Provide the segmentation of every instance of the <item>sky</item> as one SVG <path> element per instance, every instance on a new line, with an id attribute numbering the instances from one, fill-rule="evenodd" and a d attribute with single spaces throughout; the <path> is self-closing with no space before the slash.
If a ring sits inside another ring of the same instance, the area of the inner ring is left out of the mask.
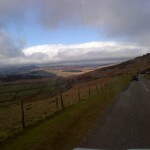
<path id="1" fill-rule="evenodd" d="M 0 67 L 16 65 L 45 64 L 61 64 L 93 63 L 114 63 L 124 61 L 150 52 L 150 0 L 25 0 L 0 0 Z"/>

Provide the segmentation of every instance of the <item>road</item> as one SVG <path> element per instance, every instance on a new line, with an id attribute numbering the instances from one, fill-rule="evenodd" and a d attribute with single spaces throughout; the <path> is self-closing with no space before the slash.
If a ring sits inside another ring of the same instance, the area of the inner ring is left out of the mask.
<path id="1" fill-rule="evenodd" d="M 139 81 L 135 81 L 131 82 L 130 86 L 123 92 L 117 101 L 103 120 L 99 120 L 96 125 L 92 132 L 88 136 L 80 147 L 88 148 L 101 149 L 109 149 L 122 150 L 130 148 L 150 148 L 150 81 L 145 79 L 141 74 L 139 77 Z"/>

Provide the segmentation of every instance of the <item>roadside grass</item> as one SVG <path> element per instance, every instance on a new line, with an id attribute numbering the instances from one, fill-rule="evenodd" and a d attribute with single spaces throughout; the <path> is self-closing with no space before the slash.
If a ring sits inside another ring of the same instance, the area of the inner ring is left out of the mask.
<path id="1" fill-rule="evenodd" d="M 146 74 L 145 77 L 145 78 L 150 80 L 150 74 Z"/>
<path id="2" fill-rule="evenodd" d="M 120 94 L 123 89 L 127 86 L 130 80 L 130 78 L 126 76 L 122 77 L 120 77 L 116 83 L 110 85 L 104 89 L 98 92 L 100 93 L 96 95 L 91 95 L 88 99 L 84 99 L 73 105 L 69 107 L 64 110 L 59 112 L 52 117 L 41 122 L 23 131 L 19 136 L 15 138 L 10 140 L 5 144 L 0 147 L 1 150 L 56 150 L 70 150 L 77 146 L 81 144 L 83 140 L 92 129 L 95 125 L 96 122 L 98 118 L 102 117 L 105 112 L 113 102 L 118 94 Z"/>

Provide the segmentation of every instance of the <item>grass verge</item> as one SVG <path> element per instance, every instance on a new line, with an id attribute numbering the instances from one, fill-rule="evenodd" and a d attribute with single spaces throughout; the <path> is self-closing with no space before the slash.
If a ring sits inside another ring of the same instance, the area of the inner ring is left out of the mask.
<path id="1" fill-rule="evenodd" d="M 42 150 L 70 150 L 80 144 L 82 141 L 94 126 L 98 118 L 102 116 L 107 109 L 108 109 L 110 105 L 114 100 L 117 95 L 126 87 L 129 82 L 129 77 L 119 77 L 118 82 L 112 85 L 101 91 L 100 91 L 98 95 L 91 96 L 87 99 L 82 100 L 75 104 L 70 107 L 69 107 L 55 115 L 53 118 L 50 118 L 38 124 L 27 129 L 19 136 L 12 140 L 8 142 L 0 148 L 2 150 Z"/>

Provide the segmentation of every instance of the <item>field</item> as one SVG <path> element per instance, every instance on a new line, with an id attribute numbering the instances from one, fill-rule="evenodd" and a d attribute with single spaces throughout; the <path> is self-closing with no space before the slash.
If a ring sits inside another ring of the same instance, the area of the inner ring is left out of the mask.
<path id="1" fill-rule="evenodd" d="M 74 85 L 69 89 L 63 92 L 57 94 L 53 96 L 47 94 L 47 92 L 36 95 L 33 97 L 27 97 L 27 96 L 22 99 L 21 98 L 14 101 L 8 104 L 7 101 L 2 103 L 1 102 L 0 113 L 0 141 L 3 141 L 12 135 L 16 133 L 21 130 L 23 126 L 22 117 L 24 117 L 24 126 L 27 127 L 36 123 L 39 121 L 48 117 L 63 109 L 68 107 L 79 101 L 87 98 L 91 95 L 95 95 L 102 91 L 105 88 L 117 82 L 118 78 L 119 77 L 114 77 L 112 78 L 102 78 L 86 82 L 80 83 Z M 23 115 L 22 112 L 22 108 L 23 110 Z"/>
<path id="2" fill-rule="evenodd" d="M 17 101 L 21 99 L 19 98 L 34 100 L 42 99 L 43 96 L 45 100 L 46 94 L 49 98 L 50 94 L 51 96 L 55 93 L 60 89 L 60 85 L 66 87 L 67 89 L 68 84 L 65 79 L 61 80 L 57 78 L 56 79 L 34 80 L 15 82 L 5 83 L 1 83 L 0 86 L 0 106 L 13 103 L 15 101 Z"/>
<path id="3" fill-rule="evenodd" d="M 75 101 L 71 103 L 77 103 L 73 105 L 56 114 L 51 118 L 49 118 L 35 126 L 32 127 L 23 132 L 24 133 L 16 138 L 13 142 L 9 142 L 6 146 L 0 148 L 3 150 L 10 149 L 21 150 L 30 149 L 34 150 L 38 149 L 65 150 L 70 150 L 75 147 L 79 145 L 94 125 L 98 117 L 102 116 L 107 109 L 113 102 L 114 98 L 121 92 L 124 87 L 126 87 L 130 79 L 127 77 L 117 77 L 109 79 L 107 78 L 100 80 L 100 79 L 86 83 L 81 83 L 80 85 L 76 85 L 70 90 L 64 93 L 63 92 L 63 97 L 71 97 L 69 98 L 64 98 L 64 106 L 66 107 L 71 104 L 68 102 L 72 101 L 72 96 Z M 86 99 L 84 98 L 79 101 L 77 91 L 78 87 L 84 87 L 83 89 Z M 87 88 L 90 83 L 91 87 L 91 94 L 89 97 L 89 92 Z M 94 84 L 97 83 L 98 85 L 98 94 Z M 101 87 L 98 83 L 101 82 Z"/>
<path id="4" fill-rule="evenodd" d="M 73 65 L 67 66 L 63 66 L 47 67 L 41 68 L 42 70 L 47 72 L 56 74 L 58 76 L 64 77 L 68 77 L 72 76 L 79 75 L 89 72 L 90 72 L 96 69 L 101 68 L 108 66 L 115 65 L 113 64 L 109 64 L 105 65 L 100 65 L 102 66 L 98 65 L 81 65 L 71 66 Z"/>

